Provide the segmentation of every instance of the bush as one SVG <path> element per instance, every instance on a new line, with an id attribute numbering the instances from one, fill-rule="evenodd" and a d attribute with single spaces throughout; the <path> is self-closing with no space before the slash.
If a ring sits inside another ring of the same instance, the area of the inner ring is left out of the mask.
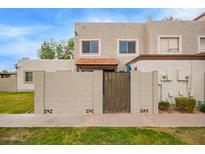
<path id="1" fill-rule="evenodd" d="M 176 109 L 180 111 L 185 112 L 192 113 L 194 110 L 196 104 L 196 100 L 194 98 L 190 97 L 176 97 L 175 99 L 176 105 Z"/>
<path id="2" fill-rule="evenodd" d="M 162 101 L 160 102 L 159 103 L 159 109 L 165 111 L 167 111 L 169 109 L 170 105 L 170 103 L 166 101 Z"/>
<path id="3" fill-rule="evenodd" d="M 200 111 L 205 112 L 205 104 L 201 104 L 200 107 Z"/>

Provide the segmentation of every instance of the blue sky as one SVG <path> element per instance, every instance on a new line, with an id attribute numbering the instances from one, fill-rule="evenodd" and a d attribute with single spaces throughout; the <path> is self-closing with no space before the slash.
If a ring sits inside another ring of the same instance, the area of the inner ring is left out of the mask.
<path id="1" fill-rule="evenodd" d="M 185 20 L 189 20 L 192 19 L 201 13 L 205 11 L 205 9 L 0 9 L 0 70 L 5 69 L 14 70 L 14 64 L 20 59 L 24 57 L 28 57 L 32 59 L 37 59 L 37 51 L 44 40 L 54 39 L 55 40 L 66 40 L 73 36 L 74 26 L 74 22 L 142 22 L 146 21 L 149 16 L 154 20 L 158 20 L 162 19 L 166 16 L 171 16 Z"/>

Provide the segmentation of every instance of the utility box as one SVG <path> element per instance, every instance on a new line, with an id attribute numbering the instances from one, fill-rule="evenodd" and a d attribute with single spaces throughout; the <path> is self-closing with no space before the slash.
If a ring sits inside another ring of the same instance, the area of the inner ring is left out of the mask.
<path id="1" fill-rule="evenodd" d="M 161 74 L 161 80 L 166 81 L 172 81 L 173 79 L 173 73 L 174 75 L 173 70 L 167 69 L 166 70 L 166 71 L 162 73 Z"/>
<path id="2" fill-rule="evenodd" d="M 177 72 L 177 80 L 180 81 L 185 81 L 189 80 L 190 76 L 190 75 L 187 71 L 180 69 L 178 69 Z"/>
<path id="3" fill-rule="evenodd" d="M 167 79 L 168 81 L 172 81 L 173 79 L 173 74 L 174 74 L 173 70 L 169 69 L 166 70 L 167 74 Z"/>

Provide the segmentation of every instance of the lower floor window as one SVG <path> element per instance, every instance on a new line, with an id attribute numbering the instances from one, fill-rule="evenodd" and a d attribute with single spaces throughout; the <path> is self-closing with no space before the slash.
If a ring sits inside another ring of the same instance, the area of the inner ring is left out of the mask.
<path id="1" fill-rule="evenodd" d="M 28 83 L 32 83 L 33 81 L 33 72 L 25 72 L 25 82 Z"/>

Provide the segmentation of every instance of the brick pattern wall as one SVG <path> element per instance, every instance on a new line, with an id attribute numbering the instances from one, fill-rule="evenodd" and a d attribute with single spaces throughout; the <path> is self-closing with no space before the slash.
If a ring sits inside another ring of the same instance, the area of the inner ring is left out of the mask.
<path id="1" fill-rule="evenodd" d="M 158 73 L 156 72 L 131 72 L 131 113 L 135 113 L 140 114 L 140 113 L 157 114 L 158 112 Z"/>
<path id="2" fill-rule="evenodd" d="M 84 114 L 91 113 L 98 114 L 102 113 L 102 71 L 96 71 L 94 72 L 35 72 L 35 113 L 40 113 L 40 114 L 44 112 L 44 109 L 47 113 L 51 112 L 55 114 Z"/>
<path id="3" fill-rule="evenodd" d="M 37 114 L 42 114 L 46 111 L 47 113 L 60 114 L 70 114 L 72 115 L 76 114 L 80 115 L 85 114 L 102 114 L 103 108 L 103 75 L 102 71 L 96 71 L 92 72 L 35 72 L 34 80 L 35 86 L 35 107 L 34 112 Z M 158 72 L 150 72 L 146 73 L 138 72 L 131 72 L 131 113 L 146 113 L 146 108 L 149 114 L 158 114 Z"/>

